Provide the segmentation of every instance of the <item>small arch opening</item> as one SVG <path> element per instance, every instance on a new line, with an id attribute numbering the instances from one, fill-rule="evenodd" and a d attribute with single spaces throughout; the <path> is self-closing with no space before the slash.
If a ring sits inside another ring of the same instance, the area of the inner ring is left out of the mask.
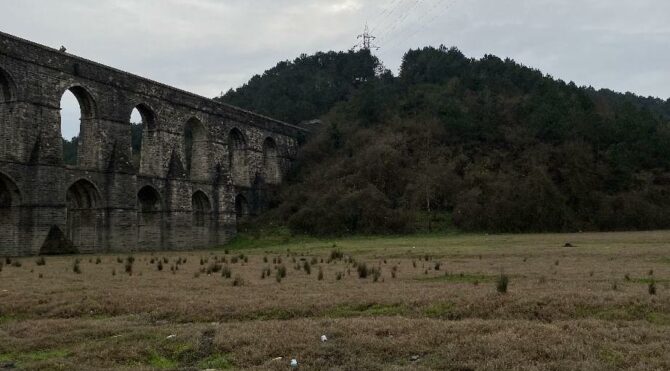
<path id="1" fill-rule="evenodd" d="M 267 137 L 263 144 L 263 176 L 267 183 L 274 184 L 278 184 L 281 180 L 281 172 L 279 162 L 278 152 L 276 143 L 273 138 Z"/>
<path id="2" fill-rule="evenodd" d="M 14 92 L 12 80 L 9 74 L 0 67 L 0 103 L 4 103 L 12 101 L 13 99 Z"/>
<path id="3" fill-rule="evenodd" d="M 237 184 L 243 183 L 246 179 L 247 164 L 246 151 L 246 141 L 242 133 L 239 129 L 235 128 L 230 131 L 228 140 L 229 158 L 229 166 L 233 181 Z"/>
<path id="4" fill-rule="evenodd" d="M 146 139 L 152 139 L 155 133 L 156 123 L 155 114 L 151 108 L 145 104 L 140 104 L 133 108 L 130 118 L 131 132 L 131 146 L 132 162 L 136 169 L 140 169 L 143 147 L 147 141 Z"/>
<path id="5" fill-rule="evenodd" d="M 151 186 L 144 186 L 139 191 L 137 195 L 138 239 L 138 245 L 143 248 L 156 248 L 161 246 L 162 242 L 162 224 L 163 214 L 161 198 L 157 190 Z"/>
<path id="6" fill-rule="evenodd" d="M 193 221 L 193 227 L 207 227 L 209 224 L 210 215 L 211 211 L 211 205 L 207 196 L 202 191 L 198 191 L 193 194 L 192 199 Z"/>
<path id="7" fill-rule="evenodd" d="M 208 174 L 208 158 L 207 131 L 201 121 L 195 118 L 191 118 L 186 124 L 184 128 L 184 150 L 186 166 L 186 171 L 192 179 L 197 179 L 202 180 L 207 178 Z"/>
<path id="8" fill-rule="evenodd" d="M 101 198 L 97 189 L 91 182 L 82 179 L 76 182 L 69 187 L 66 194 L 66 222 L 67 226 L 66 235 L 67 237 L 79 251 L 86 252 L 96 251 L 100 247 L 102 223 L 102 217 Z"/>
<path id="9" fill-rule="evenodd" d="M 61 97 L 60 104 L 60 127 L 62 139 L 63 151 L 63 162 L 68 165 L 76 165 L 79 163 L 78 159 L 83 146 L 82 135 L 83 126 L 86 122 L 94 117 L 94 106 L 93 101 L 89 93 L 83 87 L 75 86 L 66 90 Z"/>
<path id="10" fill-rule="evenodd" d="M 236 217 L 238 224 L 246 218 L 249 214 L 249 205 L 246 198 L 242 195 L 238 194 L 235 199 L 235 209 Z"/>

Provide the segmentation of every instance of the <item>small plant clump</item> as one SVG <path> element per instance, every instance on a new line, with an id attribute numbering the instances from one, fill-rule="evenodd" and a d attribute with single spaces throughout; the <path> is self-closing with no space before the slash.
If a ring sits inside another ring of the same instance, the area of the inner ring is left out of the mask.
<path id="1" fill-rule="evenodd" d="M 373 282 L 378 282 L 378 281 L 381 276 L 381 268 L 379 267 L 375 267 L 370 270 L 371 273 L 373 278 Z"/>
<path id="2" fill-rule="evenodd" d="M 97 257 L 95 263 L 97 265 L 101 264 L 102 263 L 102 259 L 99 257 Z"/>
<path id="3" fill-rule="evenodd" d="M 80 263 L 79 259 L 77 259 L 74 261 L 73 268 L 73 272 L 77 274 L 81 274 L 82 272 L 80 267 Z"/>
<path id="4" fill-rule="evenodd" d="M 509 277 L 505 274 L 501 274 L 498 278 L 496 282 L 496 288 L 497 292 L 502 293 L 507 293 L 509 281 Z"/>
<path id="5" fill-rule="evenodd" d="M 657 291 L 655 280 L 651 280 L 651 281 L 648 286 L 648 291 L 650 295 L 656 295 Z"/>
<path id="6" fill-rule="evenodd" d="M 308 275 L 311 274 L 311 266 L 309 262 L 307 261 L 306 260 L 303 264 L 303 268 L 304 270 Z"/>
<path id="7" fill-rule="evenodd" d="M 41 256 L 36 260 L 36 265 L 39 266 L 44 266 L 46 263 L 45 257 Z"/>
<path id="8" fill-rule="evenodd" d="M 336 275 L 336 277 L 335 277 L 337 281 L 341 280 L 343 277 L 343 273 L 341 272 L 337 272 Z"/>
<path id="9" fill-rule="evenodd" d="M 363 279 L 367 278 L 369 272 L 367 267 L 366 263 L 362 262 L 364 263 L 359 263 L 357 267 L 357 270 L 359 278 Z"/>
<path id="10" fill-rule="evenodd" d="M 242 277 L 238 274 L 237 274 L 233 280 L 232 282 L 232 286 L 243 286 L 245 282 Z"/>
<path id="11" fill-rule="evenodd" d="M 231 274 L 232 275 L 230 267 L 227 265 L 225 265 L 221 267 L 221 276 L 226 279 L 227 279 L 231 278 Z"/>
<path id="12" fill-rule="evenodd" d="M 22 266 L 22 265 L 21 261 L 16 259 L 17 260 L 11 260 L 11 266 L 13 267 L 17 267 L 17 268 Z"/>
<path id="13" fill-rule="evenodd" d="M 317 278 L 319 281 L 323 280 L 324 276 L 323 270 L 320 266 L 319 269 Z"/>
<path id="14" fill-rule="evenodd" d="M 434 269 L 434 270 L 439 271 L 441 266 L 441 262 L 435 262 Z"/>

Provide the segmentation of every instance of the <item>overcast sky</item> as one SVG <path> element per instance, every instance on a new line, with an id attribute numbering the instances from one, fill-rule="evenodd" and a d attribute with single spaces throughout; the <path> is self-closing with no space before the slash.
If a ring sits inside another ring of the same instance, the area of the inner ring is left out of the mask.
<path id="1" fill-rule="evenodd" d="M 467 56 L 480 57 L 487 53 L 507 57 L 567 81 L 666 99 L 670 97 L 670 0 L 291 0 L 0 0 L 0 30 L 53 47 L 67 46 L 68 52 L 209 97 L 243 84 L 254 74 L 261 73 L 281 60 L 292 59 L 305 52 L 351 49 L 367 21 L 381 48 L 375 53 L 396 74 L 404 52 L 410 48 L 431 45 L 458 46 Z M 72 136 L 78 126 L 64 123 L 65 136 Z M 64 106 L 64 117 L 72 117 L 71 103 Z"/>

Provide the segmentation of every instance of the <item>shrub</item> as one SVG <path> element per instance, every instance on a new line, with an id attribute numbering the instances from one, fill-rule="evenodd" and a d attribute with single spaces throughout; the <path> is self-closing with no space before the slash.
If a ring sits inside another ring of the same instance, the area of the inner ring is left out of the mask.
<path id="1" fill-rule="evenodd" d="M 242 277 L 238 274 L 239 275 L 236 275 L 232 282 L 232 286 L 243 286 L 245 282 Z"/>
<path id="2" fill-rule="evenodd" d="M 125 264 L 125 272 L 129 274 L 130 275 L 132 275 L 133 269 L 133 263 L 131 261 L 127 261 Z"/>
<path id="3" fill-rule="evenodd" d="M 653 280 L 649 283 L 648 287 L 648 291 L 650 295 L 656 295 L 656 291 L 657 292 L 655 280 Z"/>
<path id="4" fill-rule="evenodd" d="M 321 267 L 319 267 L 318 275 L 317 278 L 319 281 L 323 280 L 324 276 L 323 271 Z"/>
<path id="5" fill-rule="evenodd" d="M 123 259 L 121 257 L 117 257 L 117 263 L 123 263 Z"/>
<path id="6" fill-rule="evenodd" d="M 221 276 L 226 279 L 229 279 L 231 276 L 231 270 L 229 266 L 228 265 L 224 265 L 221 269 Z"/>
<path id="7" fill-rule="evenodd" d="M 83 272 L 81 272 L 79 260 L 78 259 L 74 261 L 73 268 L 73 272 L 77 274 L 81 274 Z"/>
<path id="8" fill-rule="evenodd" d="M 441 266 L 441 263 L 440 262 L 435 262 L 434 269 L 434 270 L 439 271 Z"/>
<path id="9" fill-rule="evenodd" d="M 343 252 L 338 249 L 332 249 L 330 253 L 330 260 L 342 260 L 344 256 Z"/>
<path id="10" fill-rule="evenodd" d="M 496 288 L 499 293 L 506 293 L 508 288 L 509 279 L 508 275 L 502 274 L 498 277 L 496 284 Z"/>
<path id="11" fill-rule="evenodd" d="M 157 269 L 158 271 L 162 271 L 163 269 L 163 262 L 159 260 L 157 264 Z"/>
<path id="12" fill-rule="evenodd" d="M 303 264 L 303 268 L 308 275 L 311 274 L 311 266 L 309 262 L 307 261 L 306 260 Z"/>
<path id="13" fill-rule="evenodd" d="M 96 265 L 101 264 L 102 261 L 100 257 L 97 257 L 95 263 Z"/>
<path id="14" fill-rule="evenodd" d="M 131 255 L 127 257 L 126 261 L 131 264 L 133 264 L 135 260 L 134 256 Z"/>
<path id="15" fill-rule="evenodd" d="M 287 271 L 285 266 L 284 265 L 280 265 L 277 270 L 277 273 L 280 278 L 285 278 L 287 274 Z"/>
<path id="16" fill-rule="evenodd" d="M 369 271 L 368 273 L 368 269 L 366 263 L 363 262 L 358 264 L 357 269 L 359 278 L 363 279 L 367 278 Z"/>
<path id="17" fill-rule="evenodd" d="M 377 268 L 373 268 L 370 270 L 373 278 L 373 282 L 378 282 L 378 281 L 381 276 L 381 268 L 379 267 L 375 267 Z"/>
<path id="18" fill-rule="evenodd" d="M 46 263 L 46 261 L 44 257 L 43 256 L 39 257 L 36 261 L 36 265 L 40 266 L 44 266 Z"/>
<path id="19" fill-rule="evenodd" d="M 213 262 L 209 264 L 206 270 L 206 272 L 208 275 L 213 273 L 217 273 L 221 271 L 222 270 L 222 266 L 221 264 L 216 262 Z"/>
<path id="20" fill-rule="evenodd" d="M 263 257 L 263 262 L 266 263 L 268 262 L 268 257 L 266 256 Z"/>

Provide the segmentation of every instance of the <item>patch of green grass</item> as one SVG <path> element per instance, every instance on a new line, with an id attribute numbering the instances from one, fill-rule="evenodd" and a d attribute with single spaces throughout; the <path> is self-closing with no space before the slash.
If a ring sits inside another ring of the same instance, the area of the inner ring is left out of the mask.
<path id="1" fill-rule="evenodd" d="M 364 304 L 354 305 L 346 304 L 337 306 L 325 312 L 326 317 L 344 318 L 362 316 L 396 316 L 408 314 L 408 308 L 404 305 L 399 303 L 391 304 L 378 304 Z"/>
<path id="2" fill-rule="evenodd" d="M 177 368 L 178 364 L 176 361 L 166 358 L 155 352 L 152 352 L 149 356 L 148 363 L 151 367 L 159 369 L 173 369 Z"/>
<path id="3" fill-rule="evenodd" d="M 622 366 L 625 359 L 624 355 L 620 352 L 613 349 L 602 347 L 598 353 L 600 359 L 615 368 Z"/>
<path id="4" fill-rule="evenodd" d="M 228 355 L 219 354 L 213 355 L 205 359 L 198 363 L 198 369 L 232 369 L 233 365 L 228 359 Z"/>
<path id="5" fill-rule="evenodd" d="M 437 276 L 421 277 L 416 279 L 420 281 L 439 282 L 444 282 L 459 283 L 494 282 L 498 276 L 490 275 L 458 273 L 460 274 L 445 274 Z"/>
<path id="6" fill-rule="evenodd" d="M 594 318 L 606 321 L 646 321 L 653 324 L 664 326 L 670 326 L 670 314 L 658 311 L 645 304 L 640 303 L 638 304 L 632 304 L 625 306 L 603 308 L 601 307 L 577 306 L 575 310 L 576 317 L 585 318 Z"/>
<path id="7" fill-rule="evenodd" d="M 444 302 L 440 303 L 436 303 L 424 309 L 423 313 L 426 317 L 444 319 L 454 320 L 460 318 L 460 314 L 457 313 L 455 304 L 450 302 Z"/>
<path id="8" fill-rule="evenodd" d="M 253 312 L 248 315 L 249 316 L 244 316 L 244 319 L 251 320 L 259 320 L 263 321 L 268 320 L 287 320 L 303 316 L 303 313 L 297 313 L 289 310 L 278 308 L 271 308 L 267 309 Z"/>
<path id="9" fill-rule="evenodd" d="M 53 350 L 43 350 L 23 352 L 7 353 L 0 354 L 0 362 L 7 362 L 11 361 L 16 362 L 20 364 L 45 361 L 54 359 L 58 359 L 67 358 L 70 354 L 67 350 L 59 349 L 55 349 Z"/>

